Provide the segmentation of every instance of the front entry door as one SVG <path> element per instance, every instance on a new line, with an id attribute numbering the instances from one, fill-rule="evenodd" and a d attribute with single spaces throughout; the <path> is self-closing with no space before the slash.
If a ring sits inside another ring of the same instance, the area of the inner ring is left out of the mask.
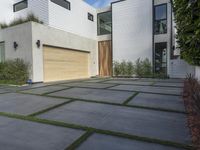
<path id="1" fill-rule="evenodd" d="M 99 75 L 104 77 L 107 76 L 112 76 L 112 50 L 111 41 L 101 41 L 101 43 L 100 41 L 98 45 L 99 51 Z"/>
<path id="2" fill-rule="evenodd" d="M 159 74 L 163 74 L 167 75 L 167 43 L 165 42 L 161 43 L 156 43 L 155 46 L 155 57 L 154 55 L 155 61 L 154 59 L 155 63 L 155 73 Z"/>

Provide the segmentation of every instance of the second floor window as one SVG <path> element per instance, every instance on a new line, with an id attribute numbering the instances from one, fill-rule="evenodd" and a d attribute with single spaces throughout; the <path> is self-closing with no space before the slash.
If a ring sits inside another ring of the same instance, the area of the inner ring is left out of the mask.
<path id="1" fill-rule="evenodd" d="M 97 21 L 98 27 L 98 35 L 100 35 L 111 34 L 112 32 L 112 13 L 110 10 L 109 12 L 105 12 L 98 14 L 97 19 L 98 17 Z"/>
<path id="2" fill-rule="evenodd" d="M 154 11 L 154 34 L 166 34 L 167 32 L 167 4 L 163 4 L 161 5 L 155 6 Z"/>
<path id="3" fill-rule="evenodd" d="M 90 13 L 88 13 L 88 20 L 93 21 L 94 21 L 94 16 Z"/>
<path id="4" fill-rule="evenodd" d="M 13 7 L 13 11 L 16 12 L 24 9 L 28 7 L 28 1 L 26 0 L 21 1 L 19 2 L 14 4 Z"/>
<path id="5" fill-rule="evenodd" d="M 69 1 L 65 0 L 52 0 L 50 1 L 60 6 L 69 10 L 71 10 L 71 5 Z"/>

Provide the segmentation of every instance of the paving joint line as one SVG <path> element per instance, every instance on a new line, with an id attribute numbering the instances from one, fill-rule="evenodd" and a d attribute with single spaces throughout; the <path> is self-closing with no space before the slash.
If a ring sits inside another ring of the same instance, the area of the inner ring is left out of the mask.
<path id="1" fill-rule="evenodd" d="M 163 145 L 175 147 L 179 148 L 183 148 L 188 150 L 192 150 L 193 149 L 192 145 L 191 145 L 180 143 L 175 142 L 166 140 L 162 140 L 154 138 L 140 136 L 134 135 L 130 135 L 125 133 L 112 131 L 108 130 L 98 129 L 91 127 L 74 124 L 67 123 L 58 121 L 52 120 L 43 119 L 29 116 L 25 116 L 21 115 L 13 114 L 8 113 L 0 112 L 0 116 L 16 119 L 39 123 L 44 124 L 57 126 L 69 128 L 82 130 L 85 131 L 92 131 L 96 133 L 108 135 L 120 137 L 133 140 L 141 141 L 151 143 L 155 143 Z"/>
<path id="2" fill-rule="evenodd" d="M 126 105 L 135 97 L 139 94 L 139 92 L 135 92 L 135 93 L 122 103 L 122 105 Z"/>

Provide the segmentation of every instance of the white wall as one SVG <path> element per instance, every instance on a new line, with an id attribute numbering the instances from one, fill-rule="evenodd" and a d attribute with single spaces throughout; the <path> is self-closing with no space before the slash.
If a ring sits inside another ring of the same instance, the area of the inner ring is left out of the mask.
<path id="1" fill-rule="evenodd" d="M 0 23 L 9 23 L 11 19 L 12 20 L 14 18 L 13 7 L 13 0 L 0 0 Z"/>
<path id="2" fill-rule="evenodd" d="M 22 59 L 29 64 L 30 74 L 30 79 L 32 79 L 33 78 L 32 73 L 33 72 L 32 69 L 32 47 L 31 49 L 32 43 L 31 28 L 30 23 L 26 23 L 24 24 L 12 27 L 2 30 L 0 30 L 0 42 L 4 41 L 5 43 L 5 59 L 8 60 L 12 60 L 17 58 L 21 58 Z M 15 50 L 13 45 L 16 41 L 18 45 L 18 48 Z"/>
<path id="3" fill-rule="evenodd" d="M 28 13 L 29 14 L 32 13 L 36 16 L 46 24 L 48 24 L 48 20 L 49 22 L 48 17 L 49 19 L 48 12 L 49 8 L 48 3 L 49 0 L 28 0 L 28 8 L 18 11 L 14 13 L 15 15 L 14 14 L 15 19 L 21 17 L 26 17 Z M 14 3 L 20 2 L 22 0 L 14 0 Z"/>
<path id="4" fill-rule="evenodd" d="M 68 10 L 50 1 L 49 2 L 49 25 L 56 28 L 82 36 L 93 39 L 96 39 L 97 33 L 97 26 L 96 9 L 81 0 L 68 0 L 71 4 L 71 10 Z M 88 20 L 88 12 L 94 15 L 94 22 Z"/>
<path id="5" fill-rule="evenodd" d="M 97 52 L 97 42 L 94 40 L 76 35 L 68 32 L 64 32 L 61 30 L 35 23 L 31 22 L 32 30 L 32 39 L 33 67 L 33 78 L 34 82 L 39 82 L 43 81 L 43 49 L 42 45 L 47 45 L 60 47 L 78 50 L 86 51 L 90 52 L 90 76 L 96 76 L 98 72 L 97 63 L 98 65 Z M 37 40 L 41 40 L 41 47 L 37 48 L 36 44 Z"/>
<path id="6" fill-rule="evenodd" d="M 150 62 L 152 59 L 152 6 L 152 0 L 127 0 L 117 3 L 113 4 L 112 10 L 113 12 L 113 60 L 117 60 L 120 61 L 124 59 L 125 60 L 129 60 L 134 62 L 134 61 L 140 57 L 141 58 L 149 58 Z"/>

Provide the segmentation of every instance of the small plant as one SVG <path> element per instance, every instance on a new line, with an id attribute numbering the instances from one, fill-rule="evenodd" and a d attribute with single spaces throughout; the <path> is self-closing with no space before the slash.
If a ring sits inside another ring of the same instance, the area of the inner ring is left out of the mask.
<path id="1" fill-rule="evenodd" d="M 114 61 L 113 66 L 114 76 L 119 77 L 119 76 L 126 77 L 132 77 L 134 73 L 134 68 L 133 70 L 134 66 L 133 63 L 130 61 L 124 61 L 124 60 L 121 62 Z"/>
<path id="2" fill-rule="evenodd" d="M 145 58 L 147 59 L 142 60 L 139 58 L 138 58 L 135 63 L 134 70 L 137 77 L 152 77 L 152 66 L 149 60 L 150 59 Z"/>
<path id="3" fill-rule="evenodd" d="M 7 84 L 5 83 L 14 84 L 22 84 L 26 83 L 26 80 L 27 82 L 29 76 L 28 69 L 28 64 L 27 64 L 21 59 L 17 59 L 13 60 L 9 60 L 2 63 L 0 63 L 0 83 L 4 83 Z"/>
<path id="4" fill-rule="evenodd" d="M 34 14 L 30 14 L 25 18 L 19 18 L 14 20 L 8 24 L 6 23 L 0 23 L 0 28 L 3 29 L 17 25 L 25 23 L 31 21 L 43 24 L 43 22 L 38 19 Z"/>

